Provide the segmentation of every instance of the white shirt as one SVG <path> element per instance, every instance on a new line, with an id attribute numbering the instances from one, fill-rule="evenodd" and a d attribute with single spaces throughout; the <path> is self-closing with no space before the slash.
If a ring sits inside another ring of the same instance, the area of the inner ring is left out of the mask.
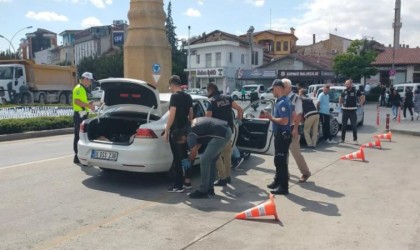
<path id="1" fill-rule="evenodd" d="M 288 96 L 294 107 L 294 112 L 295 110 L 296 115 L 302 114 L 303 113 L 303 109 L 302 102 L 301 98 L 296 94 L 291 91 Z M 293 95 L 297 96 L 293 98 L 295 100 L 293 101 L 292 102 L 292 97 Z"/>

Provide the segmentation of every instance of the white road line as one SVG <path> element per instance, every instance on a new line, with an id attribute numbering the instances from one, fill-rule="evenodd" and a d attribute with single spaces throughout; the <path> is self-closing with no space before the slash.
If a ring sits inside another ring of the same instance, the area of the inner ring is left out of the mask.
<path id="1" fill-rule="evenodd" d="M 27 166 L 30 165 L 40 163 L 51 161 L 57 160 L 70 157 L 73 157 L 73 155 L 69 155 L 65 156 L 62 156 L 54 158 L 47 159 L 43 160 L 34 161 L 20 164 L 3 167 L 0 167 L 0 171 L 3 170 L 19 167 Z"/>

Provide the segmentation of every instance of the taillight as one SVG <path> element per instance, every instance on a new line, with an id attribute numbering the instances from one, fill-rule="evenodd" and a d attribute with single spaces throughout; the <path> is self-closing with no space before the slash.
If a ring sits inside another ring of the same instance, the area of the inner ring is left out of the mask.
<path id="1" fill-rule="evenodd" d="M 84 120 L 80 125 L 80 131 L 81 133 L 88 132 L 86 131 L 87 125 Z"/>
<path id="2" fill-rule="evenodd" d="M 147 138 L 151 139 L 153 138 L 157 138 L 157 137 L 153 130 L 149 129 L 140 128 L 136 130 L 136 136 L 134 137 L 139 138 Z"/>

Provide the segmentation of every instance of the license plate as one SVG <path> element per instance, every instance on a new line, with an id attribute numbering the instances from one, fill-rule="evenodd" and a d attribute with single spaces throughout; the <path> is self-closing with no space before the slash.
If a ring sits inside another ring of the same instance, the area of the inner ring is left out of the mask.
<path id="1" fill-rule="evenodd" d="M 118 154 L 117 152 L 109 151 L 96 150 L 92 150 L 91 154 L 91 158 L 96 159 L 106 160 L 111 161 L 117 161 Z"/>

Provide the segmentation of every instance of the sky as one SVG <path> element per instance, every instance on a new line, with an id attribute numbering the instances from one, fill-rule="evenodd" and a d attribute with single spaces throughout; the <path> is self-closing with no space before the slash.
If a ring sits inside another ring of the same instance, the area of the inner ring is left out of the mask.
<path id="1" fill-rule="evenodd" d="M 218 30 L 237 35 L 245 34 L 252 24 L 257 32 L 269 29 L 285 32 L 290 32 L 290 27 L 296 28 L 295 35 L 299 38 L 297 45 L 307 45 L 312 43 L 312 35 L 316 34 L 316 41 L 328 39 L 329 33 L 354 40 L 364 38 L 373 39 L 387 46 L 393 43 L 393 33 L 392 24 L 394 17 L 395 0 L 353 0 L 349 1 L 337 0 L 172 0 L 172 16 L 178 38 L 181 39 L 196 36 Z M 0 21 L 1 25 L 0 34 L 12 42 L 14 48 L 18 48 L 19 40 L 39 28 L 46 29 L 58 34 L 65 30 L 84 29 L 92 26 L 109 25 L 115 20 L 124 20 L 129 23 L 127 15 L 130 4 L 130 0 L 0 0 Z M 408 44 L 411 48 L 420 46 L 420 5 L 418 0 L 401 0 L 402 4 L 401 19 L 403 24 L 401 29 L 400 44 Z M 8 50 L 9 42 L 0 37 L 0 51 Z M 164 10 L 166 11 L 169 0 L 164 0 Z M 58 43 L 61 44 L 61 37 L 58 37 Z"/>

